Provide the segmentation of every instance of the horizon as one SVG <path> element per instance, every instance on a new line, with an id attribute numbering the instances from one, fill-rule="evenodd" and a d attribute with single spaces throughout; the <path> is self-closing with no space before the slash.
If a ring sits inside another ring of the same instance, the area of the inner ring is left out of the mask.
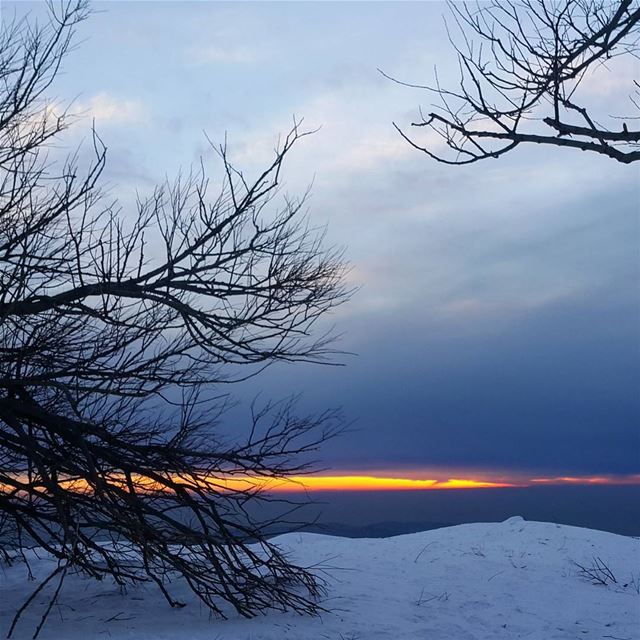
<path id="1" fill-rule="evenodd" d="M 434 476 L 433 470 L 413 470 L 409 475 L 405 472 L 379 471 L 340 472 L 335 470 L 330 473 L 320 472 L 312 472 L 302 475 L 296 475 L 285 478 L 262 479 L 235 477 L 223 481 L 225 485 L 256 485 L 271 493 L 322 492 L 397 491 L 472 490 L 483 489 L 518 488 L 569 486 L 640 486 L 640 474 L 623 474 L 619 475 L 527 477 L 522 474 L 513 474 L 492 472 L 463 474 L 458 471 L 453 475 L 448 475 L 441 470 Z"/>

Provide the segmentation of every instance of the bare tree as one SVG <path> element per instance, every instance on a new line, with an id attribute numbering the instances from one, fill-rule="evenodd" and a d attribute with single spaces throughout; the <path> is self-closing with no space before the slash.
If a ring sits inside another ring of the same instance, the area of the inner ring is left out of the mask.
<path id="1" fill-rule="evenodd" d="M 560 146 L 594 152 L 626 164 L 640 160 L 640 131 L 631 127 L 640 117 L 640 83 L 630 80 L 629 115 L 597 113 L 585 100 L 581 88 L 586 78 L 618 56 L 637 57 L 640 32 L 640 5 L 632 0 L 490 0 L 484 3 L 449 3 L 454 25 L 446 30 L 457 55 L 460 78 L 458 87 L 451 89 L 441 85 L 437 73 L 434 84 L 426 86 L 400 82 L 409 86 L 425 89 L 435 95 L 437 102 L 412 125 L 433 132 L 424 142 L 396 127 L 409 144 L 440 162 L 460 165 L 500 156 L 524 143 Z"/>
<path id="2" fill-rule="evenodd" d="M 172 606 L 180 606 L 171 593 L 171 579 L 179 576 L 212 611 L 223 616 L 228 606 L 247 617 L 272 607 L 315 613 L 321 584 L 311 572 L 290 562 L 267 536 L 274 517 L 262 518 L 248 507 L 270 497 L 266 488 L 289 475 L 309 472 L 312 451 L 341 426 L 336 412 L 300 417 L 289 400 L 254 410 L 241 437 L 215 435 L 227 402 L 220 385 L 239 381 L 278 361 L 324 361 L 332 353 L 331 336 L 310 337 L 314 322 L 349 296 L 342 283 L 344 267 L 339 252 L 324 249 L 322 234 L 307 225 L 303 198 L 291 200 L 278 191 L 283 160 L 303 134 L 296 123 L 262 173 L 250 181 L 230 164 L 225 146 L 219 149 L 223 177 L 215 190 L 202 169 L 159 187 L 130 213 L 99 190 L 107 151 L 94 132 L 92 161 L 83 172 L 77 155 L 57 164 L 50 144 L 70 123 L 69 115 L 52 107 L 44 97 L 71 46 L 74 27 L 88 15 L 84 0 L 52 8 L 50 23 L 38 26 L 23 20 L 4 25 L 0 38 L 0 552 L 6 561 L 21 557 L 26 546 L 39 545 L 58 559 L 58 567 L 34 592 L 61 582 L 70 571 L 119 583 L 154 582 Z M 10 628 L 12 633 L 23 609 L 19 610 Z"/>

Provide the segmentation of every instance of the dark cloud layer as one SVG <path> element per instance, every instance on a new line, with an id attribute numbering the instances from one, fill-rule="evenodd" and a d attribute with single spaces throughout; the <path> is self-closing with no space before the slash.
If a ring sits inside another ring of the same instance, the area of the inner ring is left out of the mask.
<path id="1" fill-rule="evenodd" d="M 342 369 L 312 370 L 272 373 L 270 381 L 258 385 L 273 394 L 304 391 L 306 405 L 320 407 L 323 403 L 342 404 L 347 415 L 356 419 L 356 430 L 325 446 L 323 458 L 341 467 L 468 466 L 525 469 L 563 473 L 636 473 L 640 470 L 638 420 L 640 414 L 637 327 L 640 316 L 637 301 L 602 294 L 597 303 L 582 298 L 514 319 L 497 331 L 457 335 L 405 325 L 396 332 L 360 343 L 360 355 Z"/>
<path id="2" fill-rule="evenodd" d="M 345 358 L 345 368 L 290 367 L 273 370 L 250 388 L 273 395 L 304 392 L 304 404 L 319 408 L 327 404 L 343 405 L 346 415 L 356 421 L 354 431 L 325 446 L 323 460 L 338 467 L 354 468 L 442 466 L 510 469 L 563 474 L 632 473 L 640 472 L 640 318 L 637 185 L 632 179 L 610 190 L 581 193 L 578 180 L 554 221 L 520 233 L 501 233 L 498 221 L 494 232 L 475 237 L 463 229 L 440 237 L 440 259 L 451 251 L 461 261 L 463 278 L 447 289 L 431 292 L 429 270 L 419 276 L 415 265 L 429 262 L 408 244 L 407 251 L 387 254 L 388 279 L 369 283 L 353 300 L 353 313 L 337 319 L 338 327 L 347 333 L 340 346 L 359 355 Z M 371 309 L 363 301 L 396 286 L 387 293 L 405 289 L 397 304 Z M 442 312 L 438 305 L 458 298 L 464 303 Z M 544 211 L 550 204 L 531 202 L 531 209 Z M 543 292 L 556 287 L 547 299 Z M 490 230 L 491 217 L 482 224 Z M 402 281 L 402 270 L 411 277 Z"/>

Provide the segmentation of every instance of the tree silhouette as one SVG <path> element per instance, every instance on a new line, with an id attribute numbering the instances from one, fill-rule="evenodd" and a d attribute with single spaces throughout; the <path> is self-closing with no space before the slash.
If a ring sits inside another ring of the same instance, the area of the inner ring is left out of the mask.
<path id="1" fill-rule="evenodd" d="M 548 0 L 491 1 L 478 3 L 448 3 L 454 26 L 446 31 L 457 55 L 460 78 L 458 88 L 442 86 L 437 75 L 433 85 L 403 84 L 424 89 L 435 95 L 437 102 L 413 126 L 431 131 L 423 143 L 418 136 L 411 136 L 395 123 L 396 128 L 408 143 L 439 162 L 460 165 L 500 156 L 525 143 L 559 146 L 598 153 L 625 164 L 640 160 L 640 131 L 631 127 L 640 117 L 640 85 L 637 80 L 630 82 L 629 116 L 603 116 L 585 102 L 581 91 L 585 79 L 617 56 L 637 57 L 640 32 L 640 6 L 631 0 L 563 0 L 559 2 Z"/>
<path id="2" fill-rule="evenodd" d="M 278 361 L 324 361 L 332 353 L 331 336 L 310 337 L 315 321 L 349 296 L 342 283 L 344 267 L 339 251 L 324 249 L 322 235 L 309 226 L 303 211 L 305 198 L 291 199 L 278 192 L 283 159 L 304 134 L 296 123 L 261 174 L 251 181 L 230 164 L 225 146 L 218 149 L 224 175 L 215 191 L 203 169 L 157 187 L 149 197 L 139 199 L 135 212 L 123 211 L 99 189 L 107 151 L 94 131 L 92 160 L 83 172 L 77 154 L 57 164 L 49 148 L 72 119 L 46 101 L 46 93 L 71 47 L 74 28 L 89 14 L 84 0 L 50 8 L 50 21 L 40 26 L 21 19 L 3 26 L 0 45 L 0 551 L 6 561 L 23 557 L 26 546 L 40 546 L 59 560 L 56 569 L 36 590 L 25 606 L 48 584 L 60 584 L 70 571 L 97 578 L 110 577 L 120 585 L 145 581 L 155 583 L 171 605 L 180 606 L 171 594 L 171 580 L 179 576 L 213 613 L 225 615 L 225 602 L 244 617 L 272 607 L 315 613 L 321 584 L 311 572 L 290 562 L 268 538 L 270 525 L 293 514 L 263 517 L 250 505 L 273 498 L 264 490 L 283 478 L 311 470 L 309 453 L 341 427 L 337 412 L 297 417 L 291 400 L 254 409 L 242 435 L 222 437 L 216 428 L 228 404 L 220 385 L 239 381 Z M 11 625 L 12 633 L 24 606 Z"/>

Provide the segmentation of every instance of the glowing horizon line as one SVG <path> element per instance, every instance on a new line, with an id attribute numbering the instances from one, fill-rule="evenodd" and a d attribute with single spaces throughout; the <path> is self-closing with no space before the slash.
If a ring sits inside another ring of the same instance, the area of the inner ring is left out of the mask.
<path id="1" fill-rule="evenodd" d="M 640 485 L 640 474 L 624 476 L 563 476 L 524 478 L 520 477 L 511 479 L 503 476 L 494 480 L 486 478 L 481 479 L 453 477 L 439 480 L 435 479 L 380 476 L 371 474 L 329 475 L 318 474 L 271 480 L 274 484 L 265 483 L 264 490 L 276 492 L 325 491 L 357 491 L 378 490 L 403 491 L 470 489 L 512 488 L 524 488 L 544 485 L 548 486 L 575 485 L 587 486 L 600 485 L 612 486 L 631 485 Z"/>
<path id="2" fill-rule="evenodd" d="M 242 474 L 232 474 L 213 476 L 195 474 L 177 475 L 169 474 L 168 480 L 188 490 L 207 490 L 215 492 L 245 492 L 282 493 L 358 491 L 417 491 L 522 488 L 541 486 L 603 486 L 640 485 L 640 474 L 621 476 L 557 476 L 528 478 L 514 474 L 511 478 L 506 474 L 479 474 L 475 477 L 421 478 L 392 475 L 378 475 L 371 473 L 293 475 L 286 477 L 251 476 Z M 134 479 L 137 489 L 144 491 L 172 490 L 169 486 L 138 474 Z M 90 490 L 87 480 L 82 478 L 60 480 L 60 486 L 73 491 L 83 491 Z M 116 473 L 106 480 L 116 485 L 125 485 L 124 479 Z M 0 484 L 0 491 L 9 489 Z"/>
<path id="3" fill-rule="evenodd" d="M 310 491 L 359 491 L 374 490 L 409 491 L 432 490 L 486 488 L 503 488 L 517 486 L 512 483 L 463 478 L 450 478 L 443 480 L 420 478 L 411 478 L 365 475 L 308 475 L 274 480 L 272 486 L 265 487 L 267 491 L 285 492 Z"/>

